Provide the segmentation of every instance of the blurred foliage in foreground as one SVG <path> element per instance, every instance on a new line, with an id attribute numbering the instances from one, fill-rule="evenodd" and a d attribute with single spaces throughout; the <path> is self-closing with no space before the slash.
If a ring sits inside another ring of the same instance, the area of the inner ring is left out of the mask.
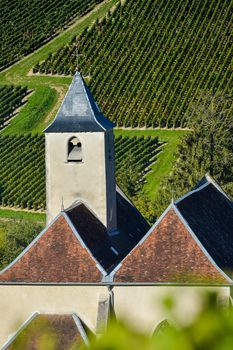
<path id="1" fill-rule="evenodd" d="M 191 323 L 185 326 L 179 325 L 177 321 L 173 323 L 166 321 L 159 324 L 151 336 L 135 332 L 127 326 L 119 322 L 111 321 L 106 334 L 91 341 L 90 350 L 228 350 L 233 349 L 233 311 L 232 307 L 216 307 L 216 294 L 209 294 L 204 300 L 202 310 Z M 78 350 L 83 349 L 83 344 L 73 344 L 67 348 L 61 347 L 55 341 L 53 342 L 54 337 L 49 337 L 44 333 L 41 346 L 37 343 L 37 350 L 47 349 L 52 350 Z M 166 300 L 166 307 L 170 309 L 171 319 L 173 314 L 172 301 Z M 28 345 L 31 341 L 30 336 L 35 337 L 35 331 L 31 335 L 24 331 L 28 338 Z M 19 349 L 12 344 L 10 348 L 12 350 Z M 26 343 L 24 338 L 24 349 L 29 349 Z M 41 326 L 39 331 L 38 336 L 41 332 Z M 188 310 L 183 311 L 188 313 Z"/>

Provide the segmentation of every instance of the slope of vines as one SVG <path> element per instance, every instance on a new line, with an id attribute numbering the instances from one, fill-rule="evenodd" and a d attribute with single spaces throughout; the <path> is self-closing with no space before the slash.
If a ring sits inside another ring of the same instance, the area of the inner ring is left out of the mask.
<path id="1" fill-rule="evenodd" d="M 226 94 L 230 92 L 232 88 L 231 59 L 232 51 L 231 41 L 232 19 L 232 1 L 228 0 L 176 0 L 172 1 L 160 0 L 127 0 L 123 5 L 119 5 L 113 13 L 109 13 L 102 22 L 98 22 L 90 29 L 55 53 L 50 55 L 44 62 L 38 62 L 34 68 L 34 73 L 73 74 L 76 66 L 75 55 L 77 44 L 81 54 L 79 60 L 79 67 L 84 75 L 91 75 L 90 86 L 104 112 L 120 126 L 173 127 L 186 127 L 186 117 L 190 112 L 190 106 L 193 100 L 200 90 L 221 91 Z"/>
<path id="2" fill-rule="evenodd" d="M 0 85 L 0 129 L 2 129 L 7 121 L 14 116 L 15 111 L 22 103 L 23 98 L 26 96 L 27 92 L 27 87 L 16 86 L 8 85 Z"/>
<path id="3" fill-rule="evenodd" d="M 74 17 L 79 16 L 88 11 L 102 0 L 15 0 L 0 0 L 0 7 L 1 18 L 0 23 L 0 70 L 8 66 L 12 63 L 18 60 L 23 56 L 33 51 L 55 35 L 59 29 L 65 28 L 66 24 L 71 21 Z"/>
<path id="4" fill-rule="evenodd" d="M 0 199 L 2 205 L 12 206 L 31 209 L 45 208 L 45 150 L 44 135 L 34 136 L 27 134 L 28 135 L 9 137 L 11 136 L 0 136 Z"/>
<path id="5" fill-rule="evenodd" d="M 4 206 L 11 206 L 32 209 L 45 209 L 45 148 L 44 135 L 28 135 L 10 136 L 0 136 L 0 204 Z M 159 143 L 157 137 L 124 137 L 120 136 L 115 139 L 116 163 L 116 176 L 118 171 L 128 164 L 123 160 L 128 158 L 131 154 L 135 162 L 135 166 L 138 170 L 138 181 L 140 181 L 150 169 L 150 165 L 155 161 L 155 156 L 158 151 Z"/>

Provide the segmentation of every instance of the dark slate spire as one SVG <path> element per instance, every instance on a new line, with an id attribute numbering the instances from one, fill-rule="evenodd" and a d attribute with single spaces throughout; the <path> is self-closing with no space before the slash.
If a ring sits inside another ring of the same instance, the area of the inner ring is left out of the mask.
<path id="1" fill-rule="evenodd" d="M 73 79 L 68 91 L 56 116 L 52 123 L 43 131 L 46 133 L 69 132 L 102 132 L 106 130 L 114 128 L 114 124 L 105 117 L 100 110 L 84 80 L 79 72 L 76 72 Z"/>

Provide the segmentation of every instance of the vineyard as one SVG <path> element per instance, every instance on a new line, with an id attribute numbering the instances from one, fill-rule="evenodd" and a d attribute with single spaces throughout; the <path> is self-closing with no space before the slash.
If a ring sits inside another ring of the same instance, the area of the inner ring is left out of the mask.
<path id="1" fill-rule="evenodd" d="M 0 178 L 0 199 L 1 205 L 32 209 L 45 209 L 45 148 L 44 135 L 32 135 L 28 134 L 13 137 L 7 136 L 0 136 L 0 157 L 1 161 Z M 146 173 L 150 170 L 150 166 L 155 160 L 156 155 L 159 151 L 160 142 L 157 137 L 125 137 L 119 136 L 115 138 L 116 166 L 116 174 L 129 164 L 123 160 L 133 158 L 134 162 L 133 167 L 138 169 L 137 176 L 137 182 L 142 182 L 145 177 Z"/>
<path id="2" fill-rule="evenodd" d="M 8 85 L 10 86 L 4 85 L 0 87 L 0 129 L 2 129 L 7 121 L 14 116 L 15 111 L 18 107 L 22 105 L 22 101 L 25 96 L 26 96 L 27 92 L 27 87 L 16 86 Z"/>
<path id="3" fill-rule="evenodd" d="M 90 87 L 99 104 L 107 116 L 116 122 L 118 126 L 133 127 L 186 127 L 186 118 L 190 113 L 190 106 L 201 90 L 220 91 L 225 94 L 229 94 L 232 88 L 231 57 L 232 1 L 228 0 L 224 1 L 214 0 L 177 0 L 173 1 L 143 0 L 138 1 L 128 0 L 122 5 L 118 5 L 114 11 L 109 11 L 105 18 L 94 25 L 53 54 L 49 54 L 46 60 L 37 63 L 34 67 L 34 73 L 73 74 L 76 66 L 76 54 L 77 46 L 80 54 L 79 61 L 79 67 L 83 74 L 90 76 Z"/>
<path id="4" fill-rule="evenodd" d="M 60 29 L 64 29 L 75 17 L 80 16 L 87 12 L 97 4 L 101 2 L 101 0 L 33 0 L 14 0 L 10 1 L 6 0 L 1 0 L 0 5 L 1 16 L 0 27 L 1 38 L 0 43 L 0 70 L 5 68 L 25 55 L 35 50 L 48 40 L 55 36 Z"/>
<path id="5" fill-rule="evenodd" d="M 40 208 L 45 209 L 45 162 L 44 164 L 45 154 L 44 135 L 34 136 L 29 134 L 24 136 L 13 136 L 15 137 L 3 136 L 0 137 L 0 157 L 1 161 L 0 176 L 0 194 L 1 204 L 4 206 L 11 206 L 38 210 L 36 209 Z"/>

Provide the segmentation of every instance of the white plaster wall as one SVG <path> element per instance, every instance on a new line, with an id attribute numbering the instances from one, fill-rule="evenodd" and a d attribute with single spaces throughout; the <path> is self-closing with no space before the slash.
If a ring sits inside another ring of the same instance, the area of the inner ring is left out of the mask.
<path id="1" fill-rule="evenodd" d="M 1 316 L 0 321 L 0 349 L 11 334 L 15 332 L 19 327 L 32 313 L 36 311 L 48 313 L 77 313 L 88 326 L 94 331 L 96 326 L 98 304 L 99 296 L 103 294 L 108 294 L 107 288 L 99 286 L 32 286 L 0 286 L 0 312 Z"/>
<path id="2" fill-rule="evenodd" d="M 22 323 L 35 311 L 50 313 L 71 313 L 76 312 L 90 328 L 95 331 L 97 318 L 98 302 L 103 295 L 108 295 L 108 291 L 107 287 L 101 286 L 2 286 L 0 288 L 0 348 L 7 340 L 10 335 L 17 330 Z M 222 297 L 230 297 L 230 287 L 213 287 L 145 286 L 139 286 L 123 287 L 113 287 L 114 297 L 114 306 L 117 317 L 121 319 L 137 330 L 151 334 L 159 323 L 163 320 L 168 318 L 175 322 L 177 321 L 182 324 L 186 324 L 191 321 L 199 311 L 202 304 L 202 297 L 204 292 L 215 291 Z M 167 296 L 172 296 L 175 301 L 175 308 L 172 316 L 164 309 L 161 301 Z"/>
<path id="3" fill-rule="evenodd" d="M 203 299 L 203 293 L 211 291 L 216 291 L 219 296 L 230 298 L 230 287 L 192 287 L 174 286 L 170 287 L 166 286 L 133 286 L 131 287 L 115 287 L 113 291 L 114 293 L 114 304 L 117 317 L 130 325 L 137 330 L 151 334 L 159 323 L 163 320 L 168 318 L 178 322 L 181 324 L 186 324 L 191 321 L 199 311 L 201 307 Z M 171 296 L 175 301 L 175 307 L 171 318 L 171 315 L 163 306 L 162 300 L 167 296 Z"/>
<path id="4" fill-rule="evenodd" d="M 106 149 L 105 142 L 105 132 L 97 132 L 93 133 L 52 133 L 46 134 L 46 179 L 47 213 L 47 221 L 48 223 L 60 212 L 63 198 L 65 209 L 81 198 L 97 215 L 106 227 L 107 225 L 107 211 L 106 164 L 105 153 Z M 67 162 L 67 148 L 68 140 L 73 136 L 77 137 L 82 144 L 83 158 L 83 163 Z"/>

